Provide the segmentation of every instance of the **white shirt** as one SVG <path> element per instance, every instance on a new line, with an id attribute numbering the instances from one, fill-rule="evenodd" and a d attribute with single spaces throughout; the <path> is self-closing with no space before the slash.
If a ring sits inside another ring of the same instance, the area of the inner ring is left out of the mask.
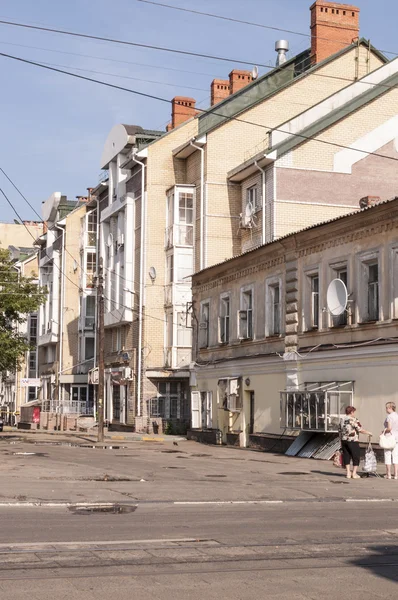
<path id="1" fill-rule="evenodd" d="M 398 442 L 398 414 L 395 412 L 391 412 L 387 417 L 384 424 L 385 428 L 389 427 L 390 429 L 391 427 L 391 432 L 394 436 L 397 442 Z"/>

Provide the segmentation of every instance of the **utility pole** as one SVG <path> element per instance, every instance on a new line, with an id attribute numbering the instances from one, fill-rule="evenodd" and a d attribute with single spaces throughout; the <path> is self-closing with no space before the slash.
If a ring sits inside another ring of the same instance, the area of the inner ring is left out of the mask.
<path id="1" fill-rule="evenodd" d="M 97 400 L 98 420 L 98 435 L 97 442 L 104 442 L 104 378 L 105 374 L 104 359 L 104 341 L 105 336 L 104 329 L 104 296 L 103 263 L 103 258 L 100 256 L 98 265 L 97 292 L 97 328 L 98 350 L 98 396 Z"/>

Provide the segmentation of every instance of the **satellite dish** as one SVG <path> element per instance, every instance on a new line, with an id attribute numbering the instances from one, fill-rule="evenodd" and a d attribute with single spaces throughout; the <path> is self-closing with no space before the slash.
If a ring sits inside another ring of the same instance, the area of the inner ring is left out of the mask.
<path id="1" fill-rule="evenodd" d="M 346 309 L 348 300 L 348 294 L 346 286 L 342 280 L 338 279 L 334 279 L 328 286 L 327 295 L 327 307 L 329 311 L 332 316 L 338 316 L 344 313 Z"/>
<path id="2" fill-rule="evenodd" d="M 154 267 L 150 267 L 149 271 L 149 275 L 152 281 L 155 281 L 157 273 L 156 274 L 156 269 Z"/>
<path id="3" fill-rule="evenodd" d="M 252 79 L 255 80 L 258 78 L 259 72 L 258 67 L 256 66 L 254 66 L 252 70 Z"/>
<path id="4" fill-rule="evenodd" d="M 107 238 L 107 246 L 110 247 L 113 245 L 113 234 L 111 233 L 110 232 Z"/>

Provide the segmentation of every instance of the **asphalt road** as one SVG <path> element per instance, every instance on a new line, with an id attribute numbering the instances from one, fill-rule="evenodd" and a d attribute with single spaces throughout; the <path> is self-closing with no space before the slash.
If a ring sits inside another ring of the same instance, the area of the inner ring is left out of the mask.
<path id="1" fill-rule="evenodd" d="M 150 599 L 213 599 L 227 598 L 243 600 L 255 597 L 271 599 L 362 599 L 395 597 L 397 593 L 398 571 L 398 529 L 388 528 L 398 523 L 398 507 L 390 506 L 386 515 L 385 507 L 376 502 L 362 506 L 342 506 L 339 502 L 314 505 L 257 505 L 187 506 L 142 504 L 129 514 L 90 513 L 77 514 L 67 508 L 0 508 L 0 597 L 12 600 L 28 596 L 32 600 L 58 599 L 81 600 L 127 600 L 138 596 Z"/>
<path id="2" fill-rule="evenodd" d="M 16 439 L 0 439 L 2 483 L 0 491 L 0 598 L 39 600 L 129 600 L 136 598 L 174 600 L 196 599 L 339 600 L 396 598 L 398 575 L 398 482 L 373 479 L 347 482 L 330 464 L 225 448 L 209 448 L 186 442 L 178 445 L 134 443 L 112 451 L 78 447 L 32 444 Z"/>

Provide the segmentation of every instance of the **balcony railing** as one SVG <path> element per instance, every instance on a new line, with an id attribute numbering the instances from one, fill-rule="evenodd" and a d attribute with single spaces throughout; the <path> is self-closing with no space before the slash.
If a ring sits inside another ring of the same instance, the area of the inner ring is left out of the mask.
<path id="1" fill-rule="evenodd" d="M 186 246 L 190 247 L 193 246 L 193 225 L 172 225 L 166 228 L 165 237 L 165 247 L 168 248 L 175 246 Z"/>

